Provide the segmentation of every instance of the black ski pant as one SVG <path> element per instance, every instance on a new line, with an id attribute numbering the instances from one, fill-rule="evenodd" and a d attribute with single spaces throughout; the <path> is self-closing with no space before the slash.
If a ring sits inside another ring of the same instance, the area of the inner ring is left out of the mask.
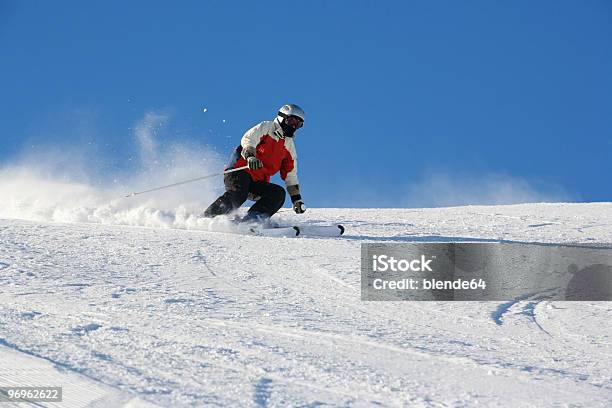
<path id="1" fill-rule="evenodd" d="M 250 194 L 259 198 L 253 206 L 248 211 L 248 215 L 262 215 L 269 218 L 283 206 L 286 194 L 284 188 L 276 184 L 265 182 L 254 182 L 249 174 L 244 170 L 242 170 L 224 175 L 224 181 L 226 192 L 211 204 L 205 211 L 204 215 L 207 217 L 213 217 L 219 215 L 226 214 L 238 208 L 246 201 Z"/>

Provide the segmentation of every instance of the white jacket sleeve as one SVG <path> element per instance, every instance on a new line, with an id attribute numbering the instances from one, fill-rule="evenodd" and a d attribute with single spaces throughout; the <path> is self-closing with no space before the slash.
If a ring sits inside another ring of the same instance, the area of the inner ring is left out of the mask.
<path id="1" fill-rule="evenodd" d="M 253 127 L 246 132 L 243 136 L 241 140 L 241 145 L 243 149 L 243 158 L 245 153 L 249 150 L 253 150 L 257 147 L 260 142 L 262 137 L 270 132 L 270 122 L 264 121 Z"/>
<path id="2" fill-rule="evenodd" d="M 285 144 L 290 156 L 285 159 L 285 163 L 283 163 L 283 168 L 286 172 L 284 178 L 285 183 L 287 187 L 292 186 L 298 186 L 299 182 L 297 172 L 298 165 L 297 160 L 297 154 L 296 150 L 295 145 L 292 138 L 287 138 Z M 283 176 L 282 172 L 280 176 Z"/>

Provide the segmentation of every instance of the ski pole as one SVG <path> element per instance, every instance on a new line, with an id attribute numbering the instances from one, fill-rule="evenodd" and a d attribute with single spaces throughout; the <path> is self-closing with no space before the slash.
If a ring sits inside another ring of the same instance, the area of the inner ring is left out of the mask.
<path id="1" fill-rule="evenodd" d="M 217 176 L 223 175 L 242 170 L 248 169 L 248 165 L 246 165 L 241 167 L 232 169 L 217 173 L 211 174 L 204 176 L 179 182 L 151 189 L 138 192 L 133 192 L 125 196 L 127 198 L 132 197 L 146 193 L 152 192 L 168 188 L 193 182 Z"/>

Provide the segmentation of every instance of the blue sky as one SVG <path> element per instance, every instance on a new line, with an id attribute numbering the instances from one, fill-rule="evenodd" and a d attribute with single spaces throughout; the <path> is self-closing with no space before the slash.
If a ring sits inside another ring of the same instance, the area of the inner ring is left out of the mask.
<path id="1" fill-rule="evenodd" d="M 226 157 L 246 129 L 259 121 L 273 118 L 277 108 L 287 102 L 300 104 L 307 112 L 307 122 L 297 137 L 303 197 L 312 206 L 389 206 L 450 204 L 465 189 L 474 192 L 464 201 L 477 203 L 504 187 L 511 201 L 514 186 L 536 198 L 560 197 L 584 201 L 612 201 L 612 163 L 612 5 L 606 1 L 359 1 L 259 2 L 190 1 L 23 2 L 0 0 L 0 166 L 29 150 L 89 144 L 92 174 L 116 176 L 131 170 L 125 160 L 133 148 L 131 134 L 135 123 L 148 112 L 163 112 L 171 118 L 163 140 L 204 143 Z M 443 200 L 417 199 L 423 186 L 443 189 Z"/>

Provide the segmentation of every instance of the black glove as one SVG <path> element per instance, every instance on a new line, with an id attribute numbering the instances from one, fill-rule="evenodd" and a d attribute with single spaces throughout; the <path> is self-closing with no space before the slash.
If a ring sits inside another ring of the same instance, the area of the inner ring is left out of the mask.
<path id="1" fill-rule="evenodd" d="M 247 160 L 247 164 L 250 170 L 255 170 L 259 169 L 263 167 L 263 162 L 256 157 L 256 149 L 250 146 L 242 150 L 242 156 Z"/>
<path id="2" fill-rule="evenodd" d="M 297 214 L 301 214 L 305 212 L 306 208 L 301 198 L 299 185 L 288 185 L 287 190 L 290 195 L 294 210 Z"/>
<path id="3" fill-rule="evenodd" d="M 293 202 L 293 208 L 294 210 L 297 214 L 301 214 L 305 212 L 306 211 L 306 207 L 301 199 L 300 199 Z"/>
<path id="4" fill-rule="evenodd" d="M 254 156 L 252 156 L 247 158 L 247 163 L 250 170 L 255 170 L 259 169 L 263 167 L 263 162 Z"/>

